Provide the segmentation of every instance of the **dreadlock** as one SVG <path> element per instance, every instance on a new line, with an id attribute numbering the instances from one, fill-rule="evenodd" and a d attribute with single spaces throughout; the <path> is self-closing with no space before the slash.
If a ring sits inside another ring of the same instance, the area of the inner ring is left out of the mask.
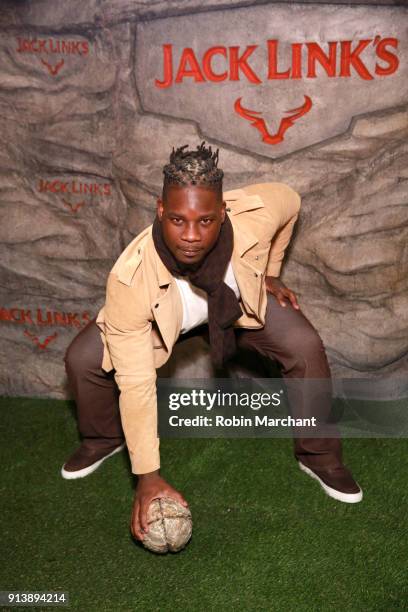
<path id="1" fill-rule="evenodd" d="M 224 174 L 222 170 L 218 167 L 218 160 L 219 148 L 213 153 L 210 145 L 207 149 L 204 140 L 201 144 L 196 147 L 197 151 L 191 150 L 183 151 L 188 145 L 183 145 L 175 150 L 174 147 L 170 156 L 170 162 L 163 167 L 164 180 L 163 187 L 163 200 L 167 189 L 170 184 L 181 185 L 204 185 L 217 191 L 222 192 L 222 181 Z"/>

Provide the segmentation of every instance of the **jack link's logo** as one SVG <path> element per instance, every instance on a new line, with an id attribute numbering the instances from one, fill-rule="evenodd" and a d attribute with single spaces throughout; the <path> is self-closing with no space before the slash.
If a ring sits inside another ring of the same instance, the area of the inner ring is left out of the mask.
<path id="1" fill-rule="evenodd" d="M 222 82 L 247 81 L 253 87 L 266 83 L 292 79 L 312 83 L 318 78 L 334 79 L 356 77 L 364 81 L 370 81 L 392 75 L 397 72 L 400 62 L 396 52 L 399 42 L 398 38 L 377 35 L 355 41 L 351 40 L 329 41 L 326 49 L 319 43 L 312 41 L 286 43 L 283 51 L 279 39 L 270 39 L 266 41 L 264 52 L 259 52 L 259 45 L 253 44 L 245 47 L 217 45 L 207 48 L 200 57 L 192 47 L 185 47 L 180 50 L 179 59 L 175 61 L 173 44 L 162 44 L 162 79 L 154 78 L 154 87 L 161 89 L 178 87 L 185 82 L 190 84 L 211 83 L 220 87 Z M 267 122 L 271 117 L 264 118 L 259 110 L 246 108 L 242 103 L 242 97 L 237 98 L 233 104 L 234 111 L 258 131 L 262 142 L 269 145 L 276 145 L 284 141 L 286 132 L 290 128 L 313 108 L 312 97 L 303 93 L 304 101 L 302 105 L 284 112 L 291 115 L 281 118 L 277 128 L 273 133 L 268 127 Z M 287 70 L 280 70 L 278 64 L 285 66 Z M 264 63 L 259 62 L 261 58 L 267 58 Z M 256 65 L 250 63 L 255 60 Z"/>
<path id="2" fill-rule="evenodd" d="M 39 193 L 49 193 L 62 195 L 61 200 L 63 205 L 67 211 L 72 214 L 77 214 L 84 206 L 92 201 L 97 201 L 98 198 L 104 200 L 112 196 L 112 191 L 110 183 L 85 182 L 76 179 L 64 180 L 56 179 L 50 180 L 39 178 L 37 189 Z M 80 201 L 70 201 L 74 196 L 81 196 Z M 90 196 L 90 198 L 84 198 L 84 196 Z"/>
<path id="3" fill-rule="evenodd" d="M 56 63 L 49 61 L 51 56 L 56 54 L 65 56 L 70 55 L 74 55 L 82 57 L 89 53 L 89 45 L 88 41 L 78 40 L 63 40 L 52 38 L 27 38 L 17 37 L 17 53 L 27 53 L 37 55 L 42 54 L 46 54 L 47 58 L 39 57 L 42 64 L 47 70 L 52 77 L 56 77 L 60 72 L 65 63 L 64 57 L 61 57 Z"/>
<path id="4" fill-rule="evenodd" d="M 24 327 L 23 334 L 34 345 L 41 350 L 45 350 L 58 338 L 58 332 L 54 331 L 45 336 L 42 335 L 40 329 L 50 327 L 69 327 L 78 329 L 87 325 L 91 319 L 91 315 L 87 310 L 80 313 L 76 312 L 53 311 L 48 309 L 38 308 L 34 310 L 23 307 L 18 307 L 6 308 L 0 306 L 0 323 L 15 324 Z M 26 326 L 31 326 L 38 329 L 31 331 Z"/>

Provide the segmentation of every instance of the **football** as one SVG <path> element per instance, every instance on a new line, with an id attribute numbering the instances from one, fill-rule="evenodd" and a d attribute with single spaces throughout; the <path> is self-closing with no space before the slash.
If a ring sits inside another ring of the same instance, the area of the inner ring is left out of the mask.
<path id="1" fill-rule="evenodd" d="M 149 506 L 147 517 L 149 528 L 142 541 L 144 546 L 151 551 L 158 553 L 177 552 L 183 549 L 191 538 L 192 532 L 192 516 L 189 508 L 185 507 L 173 498 L 164 497 L 162 498 L 154 499 Z"/>

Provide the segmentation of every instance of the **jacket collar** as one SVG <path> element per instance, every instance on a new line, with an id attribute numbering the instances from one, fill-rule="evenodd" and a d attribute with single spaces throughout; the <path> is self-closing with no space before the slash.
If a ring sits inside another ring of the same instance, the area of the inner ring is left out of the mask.
<path id="1" fill-rule="evenodd" d="M 239 214 L 245 212 L 259 208 L 264 207 L 264 203 L 261 197 L 255 194 L 251 195 L 246 194 L 243 189 L 236 189 L 224 193 L 224 199 L 227 204 L 227 210 L 234 229 L 234 245 L 233 256 L 242 257 L 248 249 L 258 243 L 258 239 L 246 226 L 245 230 L 239 226 Z"/>

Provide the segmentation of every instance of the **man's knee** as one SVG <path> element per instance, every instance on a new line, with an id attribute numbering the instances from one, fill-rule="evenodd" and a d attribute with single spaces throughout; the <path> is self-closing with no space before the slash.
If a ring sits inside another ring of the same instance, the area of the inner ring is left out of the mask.
<path id="1" fill-rule="evenodd" d="M 77 372 L 83 372 L 87 370 L 92 370 L 100 366 L 99 346 L 95 346 L 94 338 L 89 333 L 85 334 L 84 329 L 73 339 L 67 348 L 64 355 L 64 360 L 66 372 L 70 374 L 74 374 Z"/>
<path id="2" fill-rule="evenodd" d="M 78 370 L 82 369 L 84 365 L 83 361 L 83 353 L 80 344 L 76 342 L 76 338 L 74 338 L 67 348 L 65 352 L 64 357 L 65 369 L 67 373 L 71 374 Z"/>
<path id="3" fill-rule="evenodd" d="M 317 331 L 312 327 L 308 327 L 307 329 L 300 331 L 302 332 L 298 335 L 297 344 L 298 349 L 305 358 L 315 356 L 320 353 L 325 351 L 323 343 L 321 338 Z"/>
<path id="4" fill-rule="evenodd" d="M 285 351 L 294 359 L 298 361 L 309 362 L 321 357 L 325 358 L 325 348 L 320 336 L 313 326 L 306 325 L 299 328 L 295 328 L 288 330 L 287 334 L 285 334 Z"/>

